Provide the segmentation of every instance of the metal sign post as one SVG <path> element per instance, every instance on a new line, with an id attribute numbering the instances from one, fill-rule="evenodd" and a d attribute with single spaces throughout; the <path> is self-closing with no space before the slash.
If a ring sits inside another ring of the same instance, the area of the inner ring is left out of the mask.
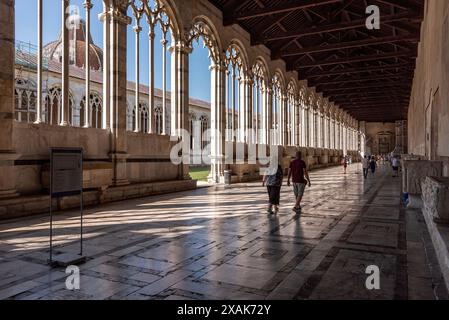
<path id="1" fill-rule="evenodd" d="M 69 265 L 73 265 L 85 262 L 86 259 L 83 255 L 83 148 L 51 148 L 50 153 L 50 253 L 49 264 L 52 266 L 60 266 L 65 267 Z M 81 215 L 80 228 L 80 255 L 68 253 L 60 254 L 54 257 L 53 254 L 53 217 L 52 202 L 53 198 L 57 198 L 72 195 L 80 195 L 80 211 Z"/>

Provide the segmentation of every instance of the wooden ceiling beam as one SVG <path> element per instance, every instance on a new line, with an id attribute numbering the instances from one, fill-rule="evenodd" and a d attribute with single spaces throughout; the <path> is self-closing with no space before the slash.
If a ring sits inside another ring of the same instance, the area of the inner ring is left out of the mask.
<path id="1" fill-rule="evenodd" d="M 385 65 L 378 66 L 374 66 L 355 68 L 348 68 L 336 70 L 326 71 L 311 73 L 306 73 L 303 75 L 305 79 L 310 78 L 322 77 L 336 75 L 350 74 L 368 72 L 375 72 L 387 70 L 398 69 L 404 69 L 413 70 L 414 66 L 410 63 L 401 63 L 397 64 Z"/>
<path id="2" fill-rule="evenodd" d="M 273 15 L 283 13 L 305 9 L 310 8 L 332 4 L 341 2 L 344 0 L 297 0 L 295 1 L 290 1 L 287 3 L 283 3 L 275 6 L 269 7 L 238 13 L 234 13 L 229 16 L 225 16 L 225 20 L 235 23 L 241 21 L 245 20 Z"/>
<path id="3" fill-rule="evenodd" d="M 370 85 L 362 84 L 350 86 L 336 87 L 317 86 L 317 91 L 322 92 L 333 92 L 337 91 L 356 90 L 364 89 L 381 88 L 388 88 L 392 87 L 397 88 L 410 88 L 410 85 L 405 83 L 377 83 Z"/>
<path id="4" fill-rule="evenodd" d="M 418 12 L 422 11 L 422 5 L 412 0 L 376 0 L 377 2 L 396 7 L 405 10 L 412 10 L 416 12 Z"/>
<path id="5" fill-rule="evenodd" d="M 267 42 L 283 40 L 294 38 L 297 39 L 301 37 L 339 31 L 355 29 L 356 28 L 366 28 L 366 19 L 361 19 L 353 21 L 339 23 L 335 23 L 321 26 L 316 26 L 308 28 L 287 32 L 282 33 L 274 35 L 265 36 L 261 35 L 257 40 L 261 42 L 267 43 Z M 392 23 L 401 21 L 412 22 L 418 22 L 423 19 L 419 15 L 407 13 L 404 13 L 382 17 L 382 23 Z"/>
<path id="6" fill-rule="evenodd" d="M 407 41 L 418 42 L 420 37 L 419 34 L 406 34 L 408 35 L 394 36 L 380 37 L 376 38 L 364 39 L 352 41 L 332 44 L 307 47 L 302 49 L 292 50 L 284 52 L 280 54 L 283 57 L 293 57 L 295 56 L 313 53 L 330 51 L 334 51 L 353 48 L 357 48 L 366 46 L 379 45 L 398 42 Z"/>
<path id="7" fill-rule="evenodd" d="M 398 73 L 396 74 L 392 74 L 377 76 L 375 75 L 366 77 L 352 78 L 344 78 L 331 81 L 321 82 L 315 81 L 311 81 L 311 86 L 315 87 L 321 85 L 336 85 L 345 83 L 362 82 L 368 81 L 385 80 L 399 80 L 401 79 L 406 80 L 410 80 L 414 77 L 408 73 Z"/>
<path id="8" fill-rule="evenodd" d="M 339 101 L 340 97 L 342 97 L 346 100 L 350 99 L 350 97 L 372 97 L 374 98 L 383 94 L 388 94 L 392 96 L 396 95 L 396 96 L 405 98 L 409 98 L 409 94 L 407 94 L 400 92 L 385 90 L 377 90 L 369 92 L 351 93 L 341 93 L 327 94 L 323 92 L 323 97 L 328 97 L 330 101 Z"/>
<path id="9" fill-rule="evenodd" d="M 296 66 L 297 69 L 301 69 L 317 67 L 329 65 L 342 64 L 360 62 L 371 61 L 376 60 L 376 61 L 394 58 L 405 57 L 412 59 L 412 58 L 416 58 L 416 54 L 412 52 L 407 50 L 408 51 L 401 51 L 379 54 L 363 56 L 358 56 L 345 58 L 333 59 L 335 60 L 322 61 L 320 60 L 314 63 L 304 64 L 297 63 Z"/>

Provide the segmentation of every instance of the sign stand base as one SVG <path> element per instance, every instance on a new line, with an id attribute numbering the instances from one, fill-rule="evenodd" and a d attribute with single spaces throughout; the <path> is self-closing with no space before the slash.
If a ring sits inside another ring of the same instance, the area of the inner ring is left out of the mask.
<path id="1" fill-rule="evenodd" d="M 48 264 L 53 267 L 66 267 L 72 265 L 76 265 L 85 263 L 87 261 L 87 257 L 82 255 L 69 253 L 66 253 L 55 256 L 54 256 L 52 260 L 48 260 Z"/>

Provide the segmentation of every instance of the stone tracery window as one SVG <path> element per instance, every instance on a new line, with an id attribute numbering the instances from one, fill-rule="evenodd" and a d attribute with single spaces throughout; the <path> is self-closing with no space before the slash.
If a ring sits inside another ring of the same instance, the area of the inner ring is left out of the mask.
<path id="1" fill-rule="evenodd" d="M 33 81 L 20 78 L 17 78 L 15 85 L 15 119 L 20 122 L 34 122 L 36 119 L 36 96 L 37 94 L 36 89 L 36 85 Z"/>
<path id="2" fill-rule="evenodd" d="M 216 37 L 213 31 L 206 21 L 201 18 L 196 18 L 193 23 L 186 38 L 186 48 L 182 49 L 189 53 L 194 50 L 195 45 L 204 47 L 208 49 L 210 63 L 211 79 L 210 91 L 211 89 L 211 100 L 212 104 L 217 101 L 221 101 L 220 90 L 217 85 L 222 82 L 220 81 L 218 76 L 221 72 L 226 70 L 226 61 L 223 61 Z M 190 131 L 192 150 L 193 150 L 206 146 L 202 138 L 202 125 L 206 124 L 195 118 L 192 118 Z M 228 117 L 230 113 L 227 112 L 227 106 L 225 101 L 225 118 L 222 123 L 220 115 L 220 122 L 216 121 L 215 124 L 217 129 L 220 128 L 220 134 L 223 134 L 225 139 L 231 140 L 232 135 L 226 136 L 226 133 L 228 133 L 227 126 L 232 123 L 232 118 Z M 211 117 L 214 117 L 217 121 L 217 112 L 214 116 L 214 104 L 211 107 Z M 222 84 L 225 85 L 225 90 L 228 89 L 226 83 Z M 216 168 L 212 164 L 212 171 Z M 210 136 L 203 139 L 209 140 Z"/>
<path id="3" fill-rule="evenodd" d="M 140 122 L 139 124 L 141 132 L 146 133 L 149 131 L 149 110 L 147 104 L 142 102 L 139 104 L 139 108 Z"/>
<path id="4" fill-rule="evenodd" d="M 163 129 L 163 124 L 164 120 L 163 116 L 162 107 L 160 106 L 158 106 L 154 108 L 155 122 L 155 133 L 157 134 L 161 134 Z"/>
<path id="5" fill-rule="evenodd" d="M 192 113 L 190 113 L 189 116 L 189 123 L 190 141 L 190 150 L 193 150 L 194 146 L 194 123 L 196 120 L 196 116 Z"/>
<path id="6" fill-rule="evenodd" d="M 103 121 L 102 112 L 102 101 L 101 97 L 98 93 L 92 92 L 90 95 L 88 114 L 89 114 L 89 122 L 92 128 L 96 128 L 101 129 L 102 127 L 102 119 Z M 72 120 L 73 126 L 79 126 L 85 124 L 85 102 L 86 98 L 84 96 L 80 104 L 79 115 L 79 119 L 77 125 L 76 122 Z"/>
<path id="7" fill-rule="evenodd" d="M 148 133 L 150 116 L 148 105 L 147 106 L 146 102 L 141 101 L 138 108 L 137 117 L 136 116 L 136 109 L 134 105 L 127 103 L 126 122 L 126 130 L 129 131 L 144 133 Z M 136 124 L 139 129 L 141 131 L 136 131 Z"/>
<path id="8" fill-rule="evenodd" d="M 174 28 L 173 23 L 166 10 L 165 4 L 157 0 L 130 0 L 129 13 L 133 21 L 133 29 L 135 33 L 135 105 L 137 110 L 140 100 L 140 86 L 141 82 L 140 71 L 140 63 L 141 59 L 140 55 L 141 49 L 142 30 L 148 31 L 146 38 L 148 42 L 148 61 L 148 76 L 149 86 L 148 105 L 150 109 L 155 108 L 155 85 L 156 63 L 160 63 L 161 72 L 162 94 L 162 104 L 161 109 L 162 119 L 169 118 L 168 97 L 168 90 L 167 86 L 169 75 L 166 68 L 171 68 L 170 57 L 168 53 L 169 39 L 173 39 L 173 32 Z M 147 111 L 148 120 L 145 122 L 142 118 L 139 120 L 135 119 L 134 131 L 162 134 L 169 134 L 166 120 L 159 123 L 161 127 L 157 128 L 157 119 L 152 120 L 153 114 Z M 139 127 L 139 123 L 147 124 L 144 131 Z M 141 113 L 141 117 L 145 118 L 145 113 Z M 161 38 L 159 43 L 154 40 Z"/>
<path id="9" fill-rule="evenodd" d="M 207 134 L 209 127 L 209 120 L 207 116 L 206 115 L 202 115 L 199 119 L 201 127 L 200 128 L 201 135 L 200 139 L 202 148 L 203 150 L 207 145 L 208 143 L 210 138 Z"/>
<path id="10" fill-rule="evenodd" d="M 59 86 L 54 86 L 49 89 L 46 94 L 45 99 L 45 103 L 43 112 L 42 117 L 42 121 L 49 124 L 54 125 L 60 125 L 62 118 L 61 116 L 62 112 L 62 104 L 63 106 L 62 97 L 62 88 Z M 74 104 L 73 97 L 71 93 L 69 93 L 69 125 L 72 119 L 75 112 L 74 108 Z"/>
<path id="11" fill-rule="evenodd" d="M 126 130 L 129 131 L 134 131 L 134 125 L 135 123 L 134 118 L 135 114 L 135 110 L 127 101 L 127 107 L 126 118 L 127 118 L 126 125 Z M 134 114 L 133 112 L 134 110 Z"/>

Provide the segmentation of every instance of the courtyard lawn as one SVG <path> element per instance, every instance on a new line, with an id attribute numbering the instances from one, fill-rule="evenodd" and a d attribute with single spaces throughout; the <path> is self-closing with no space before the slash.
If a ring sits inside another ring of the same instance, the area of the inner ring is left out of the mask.
<path id="1" fill-rule="evenodd" d="M 207 178 L 210 172 L 210 168 L 208 167 L 191 167 L 190 170 L 190 176 L 191 176 L 193 180 L 203 181 L 207 181 Z"/>

